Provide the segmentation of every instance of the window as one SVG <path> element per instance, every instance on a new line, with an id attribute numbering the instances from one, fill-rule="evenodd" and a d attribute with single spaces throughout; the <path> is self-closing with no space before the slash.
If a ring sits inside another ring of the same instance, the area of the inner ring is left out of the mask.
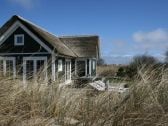
<path id="1" fill-rule="evenodd" d="M 58 72 L 62 71 L 63 69 L 62 64 L 62 60 L 58 60 Z"/>
<path id="2" fill-rule="evenodd" d="M 0 60 L 0 76 L 4 75 L 3 72 L 3 60 Z"/>
<path id="3" fill-rule="evenodd" d="M 77 76 L 82 77 L 87 75 L 87 66 L 86 68 L 87 64 L 87 60 L 80 60 L 76 61 L 76 72 Z"/>
<path id="4" fill-rule="evenodd" d="M 17 45 L 24 45 L 24 35 L 22 34 L 17 34 L 16 36 L 15 34 L 14 44 Z"/>
<path id="5" fill-rule="evenodd" d="M 15 57 L 0 57 L 0 76 L 2 76 L 3 75 L 12 78 L 10 77 L 15 77 L 16 75 L 16 70 Z"/>
<path id="6" fill-rule="evenodd" d="M 96 68 L 96 61 L 92 61 L 93 70 L 97 69 Z"/>

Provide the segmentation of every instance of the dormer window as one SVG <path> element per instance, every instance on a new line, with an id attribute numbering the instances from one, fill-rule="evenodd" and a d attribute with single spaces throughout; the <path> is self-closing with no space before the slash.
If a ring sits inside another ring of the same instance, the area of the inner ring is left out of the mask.
<path id="1" fill-rule="evenodd" d="M 16 46 L 20 46 L 24 45 L 24 34 L 16 34 L 14 38 L 14 43 Z"/>

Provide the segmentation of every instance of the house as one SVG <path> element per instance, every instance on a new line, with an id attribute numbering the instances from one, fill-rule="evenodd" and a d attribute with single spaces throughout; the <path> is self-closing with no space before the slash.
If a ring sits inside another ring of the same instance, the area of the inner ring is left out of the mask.
<path id="1" fill-rule="evenodd" d="M 62 82 L 69 83 L 74 78 L 92 78 L 96 76 L 96 65 L 100 55 L 99 50 L 99 37 L 95 35 L 91 36 L 64 36 L 58 37 L 48 32 L 42 28 L 23 18 L 14 14 L 0 29 L 0 74 L 4 76 L 22 79 L 25 84 L 27 80 L 38 79 L 43 80 L 50 80 L 55 81 L 62 76 Z"/>

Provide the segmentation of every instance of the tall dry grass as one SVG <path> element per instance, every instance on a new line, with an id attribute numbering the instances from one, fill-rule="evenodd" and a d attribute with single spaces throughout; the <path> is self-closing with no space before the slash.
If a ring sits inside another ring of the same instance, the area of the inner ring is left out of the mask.
<path id="1" fill-rule="evenodd" d="M 101 65 L 97 67 L 97 75 L 101 77 L 111 77 L 115 76 L 120 66 L 121 65 Z"/>
<path id="2" fill-rule="evenodd" d="M 130 89 L 129 94 L 125 96 L 123 94 L 119 94 L 115 92 L 104 92 L 94 93 L 94 91 L 86 89 L 65 88 L 60 88 L 56 82 L 47 86 L 45 85 L 41 86 L 40 84 L 31 83 L 27 88 L 23 88 L 22 83 L 17 80 L 12 80 L 4 78 L 0 78 L 0 125 L 3 126 L 54 126 L 58 125 L 67 126 L 71 125 L 88 126 L 168 126 L 168 70 L 162 67 L 158 68 L 150 68 L 148 69 L 144 68 L 139 69 L 138 75 L 142 78 L 136 82 Z"/>

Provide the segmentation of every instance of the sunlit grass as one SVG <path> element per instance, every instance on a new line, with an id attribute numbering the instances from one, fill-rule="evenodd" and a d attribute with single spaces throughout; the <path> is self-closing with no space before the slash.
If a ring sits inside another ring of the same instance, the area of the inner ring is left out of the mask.
<path id="1" fill-rule="evenodd" d="M 157 73 L 158 68 L 154 69 L 147 69 L 141 68 L 138 73 L 140 77 L 130 88 L 130 93 L 126 96 L 117 93 L 111 92 L 98 92 L 98 93 L 93 90 L 89 90 L 86 88 L 78 89 L 74 88 L 60 87 L 58 83 L 54 82 L 46 86 L 40 84 L 40 81 L 36 83 L 28 83 L 28 87 L 23 87 L 22 81 L 1 77 L 0 82 L 0 126 L 38 126 L 63 125 L 70 126 L 68 125 L 91 126 L 143 126 L 141 125 L 150 126 L 158 126 L 162 125 L 164 126 L 168 125 L 168 74 L 166 69 L 159 68 L 162 72 Z"/>

